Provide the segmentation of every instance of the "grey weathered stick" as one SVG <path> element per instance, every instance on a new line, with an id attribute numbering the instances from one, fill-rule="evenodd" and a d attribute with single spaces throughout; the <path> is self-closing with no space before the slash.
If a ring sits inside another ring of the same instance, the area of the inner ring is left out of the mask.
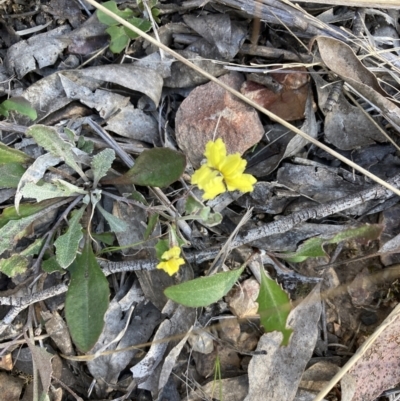
<path id="1" fill-rule="evenodd" d="M 237 247 L 270 235 L 287 232 L 297 225 L 310 219 L 320 219 L 356 206 L 371 200 L 387 199 L 393 196 L 393 192 L 379 185 L 376 185 L 371 188 L 349 196 L 328 203 L 303 210 L 282 218 L 278 220 L 248 231 L 238 237 L 231 246 Z M 396 188 L 400 188 L 400 173 L 387 181 Z"/>

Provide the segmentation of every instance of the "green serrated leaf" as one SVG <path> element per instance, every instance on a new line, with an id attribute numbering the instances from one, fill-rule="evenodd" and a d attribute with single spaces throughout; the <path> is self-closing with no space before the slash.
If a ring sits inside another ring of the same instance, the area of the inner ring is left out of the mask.
<path id="1" fill-rule="evenodd" d="M 110 169 L 115 158 L 115 153 L 113 149 L 105 149 L 93 157 L 91 164 L 94 178 L 93 181 L 93 187 L 96 188 L 100 179 L 104 177 Z"/>
<path id="2" fill-rule="evenodd" d="M 109 1 L 102 3 L 103 6 L 118 16 L 122 18 L 126 19 L 132 16 L 134 12 L 130 9 L 126 8 L 126 9 L 122 11 L 118 9 L 117 4 L 115 1 Z M 100 22 L 109 26 L 116 25 L 120 24 L 116 20 L 111 17 L 103 12 L 103 11 L 98 10 L 97 9 L 96 14 Z"/>
<path id="3" fill-rule="evenodd" d="M 167 240 L 159 240 L 155 246 L 156 254 L 157 257 L 160 261 L 162 258 L 163 253 L 169 250 L 169 241 Z"/>
<path id="4" fill-rule="evenodd" d="M 164 292 L 166 296 L 175 302 L 190 307 L 204 307 L 216 302 L 228 293 L 243 272 L 245 265 L 239 269 L 227 272 L 221 272 L 209 277 L 202 277 L 176 285 L 167 288 Z"/>
<path id="5" fill-rule="evenodd" d="M 166 187 L 179 179 L 185 170 L 186 163 L 186 159 L 183 154 L 168 148 L 153 148 L 155 149 L 146 150 L 141 153 L 137 159 L 134 166 L 125 174 L 121 177 L 123 181 L 127 179 L 131 183 L 136 185 L 156 187 Z"/>
<path id="6" fill-rule="evenodd" d="M 32 136 L 38 145 L 42 146 L 46 150 L 55 156 L 61 158 L 68 165 L 72 168 L 86 181 L 88 180 L 79 165 L 76 163 L 72 149 L 73 149 L 73 145 L 63 140 L 55 128 L 42 125 L 33 125 L 27 129 L 26 134 L 28 136 Z"/>
<path id="7" fill-rule="evenodd" d="M 212 227 L 220 224 L 223 218 L 222 214 L 216 212 L 214 213 L 209 213 L 206 219 L 202 219 L 202 223 L 206 226 L 208 227 Z"/>
<path id="8" fill-rule="evenodd" d="M 19 182 L 23 174 L 25 173 L 26 169 L 19 163 L 12 162 L 7 164 L 1 165 L 0 163 L 0 188 L 17 188 Z"/>
<path id="9" fill-rule="evenodd" d="M 204 205 L 193 197 L 191 196 L 189 196 L 186 201 L 185 206 L 185 210 L 186 214 L 194 214 L 203 209 L 204 207 Z"/>
<path id="10" fill-rule="evenodd" d="M 96 206 L 100 212 L 107 221 L 109 225 L 112 232 L 124 232 L 128 230 L 128 224 L 124 221 L 120 219 L 112 214 L 108 212 L 101 207 L 99 203 Z"/>
<path id="11" fill-rule="evenodd" d="M 66 296 L 65 305 L 65 314 L 68 326 L 72 339 L 76 346 L 81 352 L 86 353 L 94 346 L 102 331 L 104 324 L 104 316 L 108 308 L 110 292 L 108 282 L 101 269 L 94 255 L 89 241 L 87 241 L 81 255 L 78 255 L 76 259 L 69 268 L 71 279 Z"/>
<path id="12" fill-rule="evenodd" d="M 31 159 L 28 155 L 21 151 L 9 147 L 1 142 L 0 143 L 0 165 L 11 163 L 20 163 L 22 164 L 27 163 L 31 161 Z"/>
<path id="13" fill-rule="evenodd" d="M 280 331 L 283 335 L 281 345 L 288 345 L 291 334 L 293 330 L 286 327 L 287 318 L 292 308 L 289 297 L 285 291 L 273 280 L 267 276 L 263 268 L 261 268 L 261 282 L 260 291 L 257 300 L 256 300 L 259 305 L 258 312 L 260 316 L 260 321 L 266 332 Z"/>
<path id="14" fill-rule="evenodd" d="M 82 217 L 85 210 L 86 206 L 85 206 L 73 213 L 72 212 L 72 216 L 68 222 L 69 226 L 67 230 L 64 234 L 57 238 L 54 244 L 56 248 L 56 260 L 60 266 L 65 269 L 75 260 L 77 252 L 79 248 L 79 243 L 83 237 L 82 228 L 81 224 L 79 223 Z"/>
<path id="15" fill-rule="evenodd" d="M 115 53 L 116 54 L 120 53 L 126 47 L 130 40 L 123 27 L 121 26 L 110 26 L 106 31 L 110 36 L 111 38 L 109 47 L 111 52 Z"/>
<path id="16" fill-rule="evenodd" d="M 9 258 L 5 259 L 0 259 L 0 272 L 1 272 L 10 278 L 15 277 L 16 275 L 24 273 L 26 271 L 29 264 L 29 261 L 27 257 L 22 255 L 13 255 Z"/>
<path id="17" fill-rule="evenodd" d="M 1 105 L 1 110 L 0 114 L 2 114 L 6 117 L 8 117 L 8 111 L 15 111 L 21 114 L 26 116 L 32 120 L 36 120 L 37 116 L 36 110 L 32 108 L 29 101 L 22 97 L 15 97 L 4 101 Z"/>

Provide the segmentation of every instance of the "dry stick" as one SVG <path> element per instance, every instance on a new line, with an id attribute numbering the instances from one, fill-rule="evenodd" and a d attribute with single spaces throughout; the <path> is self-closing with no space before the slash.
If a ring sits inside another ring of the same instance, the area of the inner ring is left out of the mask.
<path id="1" fill-rule="evenodd" d="M 279 123 L 330 154 L 343 162 L 352 168 L 356 170 L 397 194 L 400 195 L 400 190 L 394 187 L 378 177 L 330 148 L 297 128 L 291 124 L 264 108 L 229 86 L 194 64 L 182 56 L 156 40 L 139 29 L 126 21 L 122 18 L 114 14 L 103 6 L 99 4 L 94 0 L 87 0 L 87 2 L 114 19 L 119 23 L 128 28 L 171 55 L 183 63 L 217 84 L 229 92 L 269 117 L 271 119 Z"/>

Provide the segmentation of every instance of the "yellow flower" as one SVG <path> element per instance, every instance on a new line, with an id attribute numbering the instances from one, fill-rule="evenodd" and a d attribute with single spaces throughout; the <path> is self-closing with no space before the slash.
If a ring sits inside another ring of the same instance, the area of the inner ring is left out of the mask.
<path id="1" fill-rule="evenodd" d="M 157 265 L 157 269 L 162 269 L 171 276 L 177 272 L 178 272 L 179 268 L 179 266 L 185 263 L 184 259 L 180 257 L 180 253 L 181 251 L 180 247 L 176 246 L 175 246 L 163 253 L 161 257 L 162 261 Z"/>
<path id="2" fill-rule="evenodd" d="M 238 190 L 244 193 L 253 191 L 253 186 L 256 182 L 256 178 L 249 174 L 243 174 L 247 164 L 246 160 L 242 159 L 239 153 L 232 154 L 227 156 L 226 147 L 222 139 L 218 138 L 215 142 L 209 141 L 206 146 L 206 150 L 204 154 L 208 162 L 202 166 L 192 175 L 191 183 L 196 185 L 204 191 L 203 198 L 206 200 L 213 199 L 218 195 L 226 191 L 231 191 Z"/>

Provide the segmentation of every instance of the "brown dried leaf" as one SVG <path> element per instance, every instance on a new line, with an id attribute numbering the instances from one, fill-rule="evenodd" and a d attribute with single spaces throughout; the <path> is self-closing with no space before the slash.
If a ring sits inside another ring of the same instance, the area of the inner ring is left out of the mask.
<path id="1" fill-rule="evenodd" d="M 335 73 L 380 109 L 384 116 L 399 126 L 400 126 L 400 108 L 387 98 L 388 94 L 381 88 L 376 78 L 359 60 L 351 48 L 351 47 L 336 39 L 320 36 L 315 39 L 318 44 L 321 57 L 324 63 Z"/>

